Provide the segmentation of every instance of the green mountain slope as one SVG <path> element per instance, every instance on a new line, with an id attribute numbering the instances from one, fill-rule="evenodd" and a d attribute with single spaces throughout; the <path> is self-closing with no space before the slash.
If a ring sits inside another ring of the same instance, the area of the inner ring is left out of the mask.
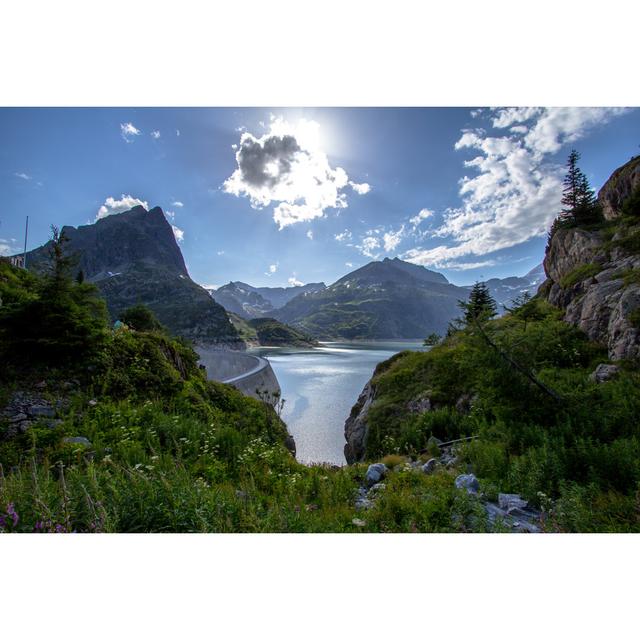
<path id="1" fill-rule="evenodd" d="M 273 314 L 276 318 L 301 329 L 318 338 L 373 339 L 402 338 L 422 338 L 432 332 L 444 333 L 449 322 L 459 314 L 458 301 L 467 299 L 468 290 L 449 284 L 442 275 L 397 259 L 371 263 L 345 276 L 324 290 L 318 292 L 299 295 Z"/>

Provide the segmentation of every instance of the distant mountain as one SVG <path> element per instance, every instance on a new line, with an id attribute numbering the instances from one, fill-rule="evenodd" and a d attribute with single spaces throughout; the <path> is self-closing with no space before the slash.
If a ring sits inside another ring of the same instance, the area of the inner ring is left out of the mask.
<path id="1" fill-rule="evenodd" d="M 487 281 L 486 284 L 497 303 L 500 314 L 505 311 L 505 304 L 508 308 L 513 301 L 525 292 L 535 295 L 539 286 L 546 278 L 542 263 L 523 276 L 519 277 L 514 276 L 500 279 L 498 278 L 493 278 Z"/>
<path id="2" fill-rule="evenodd" d="M 273 314 L 276 318 L 321 339 L 339 338 L 350 339 L 421 338 L 432 332 L 444 334 L 450 321 L 459 315 L 458 301 L 468 298 L 468 289 L 451 285 L 442 274 L 400 260 L 388 258 L 382 261 L 374 261 L 348 274 L 324 290 L 298 295 Z"/>
<path id="3" fill-rule="evenodd" d="M 292 299 L 299 295 L 303 295 L 308 293 L 312 293 L 326 289 L 325 283 L 310 283 L 303 285 L 288 287 L 259 287 L 256 290 L 261 296 L 271 303 L 274 309 L 280 308 L 286 304 Z"/>
<path id="4" fill-rule="evenodd" d="M 86 280 L 96 284 L 105 297 L 110 314 L 114 320 L 125 309 L 138 303 L 147 305 L 171 332 L 199 343 L 225 343 L 240 346 L 241 342 L 224 309 L 212 299 L 204 289 L 191 280 L 171 227 L 160 208 L 156 207 L 148 211 L 141 205 L 126 212 L 106 217 L 88 225 L 77 227 L 64 226 L 63 230 L 69 240 L 66 251 L 77 256 L 77 271 L 82 271 Z M 42 270 L 48 262 L 50 242 L 27 253 L 27 265 L 30 269 Z"/>
<path id="5" fill-rule="evenodd" d="M 274 310 L 283 306 L 298 295 L 322 290 L 326 288 L 325 283 L 312 283 L 300 286 L 286 287 L 261 287 L 257 288 L 240 281 L 235 281 L 210 292 L 211 296 L 228 311 L 232 312 L 246 319 L 264 317 L 270 315 Z"/>
<path id="6" fill-rule="evenodd" d="M 214 300 L 228 311 L 234 313 L 243 318 L 247 319 L 261 317 L 272 312 L 274 308 L 272 304 L 261 295 L 257 291 L 254 287 L 238 281 L 239 282 L 232 282 L 215 290 L 209 290 L 210 294 Z"/>

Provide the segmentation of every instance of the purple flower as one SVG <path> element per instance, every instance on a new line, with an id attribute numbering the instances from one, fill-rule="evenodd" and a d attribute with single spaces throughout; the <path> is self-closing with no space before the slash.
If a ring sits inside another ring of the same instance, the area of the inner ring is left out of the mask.
<path id="1" fill-rule="evenodd" d="M 4 516 L 0 515 L 0 528 L 3 529 L 6 527 L 6 519 Z"/>
<path id="2" fill-rule="evenodd" d="M 14 503 L 9 503 L 7 507 L 7 515 L 11 517 L 13 522 L 13 526 L 15 527 L 18 523 L 19 521 L 19 517 L 15 510 L 14 505 Z"/>

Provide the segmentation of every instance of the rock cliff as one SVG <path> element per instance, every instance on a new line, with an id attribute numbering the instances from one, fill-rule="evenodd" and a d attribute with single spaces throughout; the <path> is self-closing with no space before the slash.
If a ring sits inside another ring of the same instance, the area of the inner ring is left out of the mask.
<path id="1" fill-rule="evenodd" d="M 591 228 L 557 228 L 551 233 L 544 261 L 547 279 L 539 291 L 549 302 L 565 311 L 565 320 L 579 327 L 593 340 L 606 346 L 611 360 L 640 357 L 640 217 L 635 209 L 640 188 L 640 157 L 636 157 L 615 171 L 599 192 L 598 197 L 606 222 Z"/>
<path id="2" fill-rule="evenodd" d="M 344 449 L 345 458 L 348 464 L 352 464 L 363 460 L 365 452 L 367 429 L 367 425 L 368 411 L 374 399 L 374 390 L 370 380 L 365 386 L 345 423 L 345 435 L 346 443 Z"/>

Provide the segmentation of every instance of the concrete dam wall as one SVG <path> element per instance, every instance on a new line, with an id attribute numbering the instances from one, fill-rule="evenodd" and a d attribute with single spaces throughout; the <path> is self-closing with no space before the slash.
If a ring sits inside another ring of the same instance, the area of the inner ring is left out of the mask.
<path id="1" fill-rule="evenodd" d="M 259 399 L 259 393 L 266 393 L 271 394 L 280 393 L 280 386 L 269 362 L 264 358 L 240 352 L 200 347 L 195 348 L 200 357 L 200 361 L 205 367 L 209 379 L 232 385 L 244 394 Z"/>

